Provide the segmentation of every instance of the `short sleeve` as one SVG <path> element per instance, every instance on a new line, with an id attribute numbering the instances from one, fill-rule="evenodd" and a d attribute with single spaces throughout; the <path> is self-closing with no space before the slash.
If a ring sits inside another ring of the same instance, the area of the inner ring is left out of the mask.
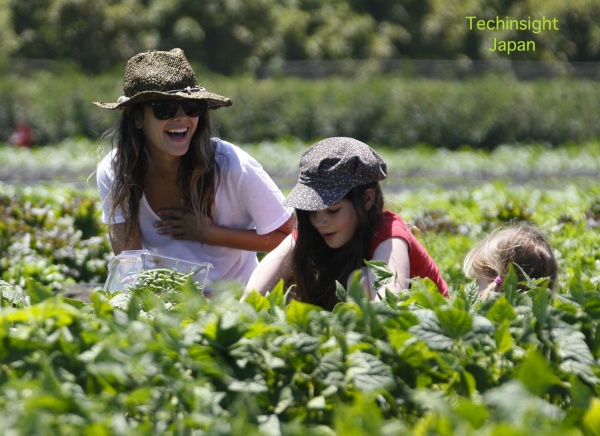
<path id="1" fill-rule="evenodd" d="M 257 234 L 266 234 L 275 230 L 285 223 L 293 213 L 293 209 L 283 206 L 284 195 L 272 179 L 258 162 L 252 157 L 248 156 L 238 183 L 238 188 L 240 201 L 254 221 L 256 228 Z"/>
<path id="2" fill-rule="evenodd" d="M 116 208 L 112 222 L 110 219 L 111 201 L 111 193 L 114 177 L 113 175 L 112 162 L 114 151 L 110 151 L 101 161 L 97 168 L 96 179 L 102 207 L 102 221 L 106 224 L 113 224 L 125 222 L 123 212 L 120 208 Z"/>

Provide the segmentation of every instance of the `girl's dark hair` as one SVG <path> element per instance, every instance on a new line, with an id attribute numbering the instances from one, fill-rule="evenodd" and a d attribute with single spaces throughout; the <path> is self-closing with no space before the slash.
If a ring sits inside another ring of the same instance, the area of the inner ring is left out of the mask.
<path id="1" fill-rule="evenodd" d="M 293 276 L 296 298 L 301 301 L 320 306 L 330 311 L 338 302 L 336 294 L 336 281 L 345 286 L 351 273 L 363 266 L 367 251 L 383 208 L 383 196 L 380 185 L 376 182 L 353 188 L 344 198 L 350 200 L 358 217 L 358 226 L 354 236 L 345 246 L 335 249 L 328 247 L 324 240 L 310 222 L 308 211 L 296 210 L 298 235 L 293 260 Z M 363 194 L 367 189 L 375 189 L 375 203 L 366 211 Z"/>
<path id="2" fill-rule="evenodd" d="M 124 211 L 126 223 L 126 244 L 139 234 L 139 213 L 140 201 L 143 194 L 148 162 L 148 155 L 144 133 L 135 126 L 136 113 L 143 116 L 144 106 L 139 105 L 124 110 L 118 123 L 107 135 L 116 151 L 112 164 L 114 175 L 114 179 L 111 194 L 112 205 L 110 214 L 111 222 L 117 206 Z M 211 139 L 211 133 L 209 112 L 207 109 L 199 118 L 198 126 L 192 138 L 187 153 L 182 157 L 177 182 L 183 192 L 185 209 L 193 210 L 197 217 L 204 215 L 213 217 L 215 192 L 219 169 L 215 159 L 216 145 Z"/>

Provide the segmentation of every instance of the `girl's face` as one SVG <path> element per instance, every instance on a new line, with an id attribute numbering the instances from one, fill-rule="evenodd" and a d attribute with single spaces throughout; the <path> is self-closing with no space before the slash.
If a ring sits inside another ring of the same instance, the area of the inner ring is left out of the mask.
<path id="1" fill-rule="evenodd" d="M 150 105 L 143 106 L 143 113 L 137 111 L 135 121 L 136 128 L 141 129 L 144 133 L 149 151 L 153 156 L 166 155 L 176 157 L 182 156 L 188 151 L 191 139 L 198 125 L 199 120 L 199 116 L 188 116 L 184 111 L 181 105 L 178 105 L 176 113 L 171 117 L 163 120 L 156 118 Z"/>
<path id="2" fill-rule="evenodd" d="M 315 211 L 309 213 L 309 218 L 310 222 L 323 238 L 326 244 L 331 248 L 336 249 L 344 246 L 352 239 L 357 229 L 359 223 L 357 214 L 351 201 L 347 199 L 343 199 L 324 210 Z"/>

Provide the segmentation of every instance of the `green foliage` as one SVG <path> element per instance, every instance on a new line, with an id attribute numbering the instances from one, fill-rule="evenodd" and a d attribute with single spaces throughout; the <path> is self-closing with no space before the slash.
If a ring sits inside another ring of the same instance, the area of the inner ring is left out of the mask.
<path id="1" fill-rule="evenodd" d="M 456 149 L 462 146 L 493 149 L 503 144 L 526 143 L 541 143 L 555 145 L 592 140 L 600 137 L 600 128 L 594 115 L 598 111 L 597 86 L 595 82 L 561 79 L 521 82 L 508 77 L 491 75 L 463 81 L 438 81 L 401 77 L 397 75 L 377 75 L 354 79 L 333 78 L 314 80 L 288 78 L 256 79 L 249 77 L 227 78 L 199 72 L 198 79 L 208 89 L 230 97 L 235 101 L 232 107 L 211 112 L 215 135 L 237 143 L 259 142 L 292 136 L 306 142 L 331 136 L 351 136 L 371 144 L 403 149 L 419 144 Z M 0 140 L 7 141 L 17 121 L 24 120 L 34 129 L 36 144 L 58 143 L 68 138 L 86 137 L 95 141 L 117 121 L 118 113 L 101 109 L 91 104 L 93 100 L 114 101 L 122 94 L 123 69 L 99 76 L 85 76 L 72 69 L 65 68 L 55 73 L 41 72 L 28 77 L 10 76 L 0 82 L 0 95 L 5 105 L 0 110 Z"/>
<path id="2" fill-rule="evenodd" d="M 234 106 L 217 114 L 221 136 L 237 141 L 256 141 L 290 135 L 306 141 L 329 136 L 351 136 L 366 142 L 401 149 L 420 143 L 453 149 L 465 145 L 477 148 L 493 148 L 502 144 L 520 142 L 542 142 L 556 145 L 571 141 L 579 142 L 599 136 L 597 124 L 587 111 L 597 109 L 597 100 L 593 99 L 596 87 L 594 83 L 568 80 L 520 82 L 505 77 L 489 76 L 459 82 L 412 79 L 395 76 L 377 76 L 353 80 L 334 78 L 320 80 L 280 79 L 257 81 L 246 80 L 242 89 L 234 80 L 215 85 L 215 89 L 234 98 Z"/>
<path id="3" fill-rule="evenodd" d="M 286 304 L 281 285 L 267 296 L 254 295 L 244 303 L 237 302 L 241 289 L 231 288 L 229 293 L 208 301 L 196 291 L 180 289 L 179 304 L 167 304 L 173 293 L 155 293 L 141 286 L 133 290 L 129 309 L 122 310 L 110 304 L 116 296 L 96 292 L 91 302 L 78 308 L 53 295 L 26 307 L 1 308 L 0 385 L 0 429 L 34 432 L 58 431 L 72 433 L 141 434 L 201 432 L 230 435 L 242 428 L 254 434 L 343 434 L 429 432 L 440 434 L 476 434 L 503 431 L 522 433 L 533 426 L 546 434 L 574 434 L 590 432 L 597 426 L 599 383 L 597 330 L 600 312 L 586 313 L 583 308 L 597 298 L 596 291 L 579 295 L 579 304 L 566 298 L 540 300 L 537 296 L 547 290 L 534 288 L 510 300 L 501 295 L 492 302 L 471 304 L 466 293 L 456 293 L 448 301 L 424 283 L 399 297 L 376 303 L 368 302 L 355 287 L 332 313 L 297 301 Z M 544 305 L 546 316 L 539 318 L 539 306 Z"/>
<path id="4" fill-rule="evenodd" d="M 164 0 L 160 1 L 132 0 L 125 1 L 97 0 L 91 4 L 84 0 L 7 0 L 0 7 L 0 21 L 3 25 L 0 51 L 13 58 L 46 58 L 73 61 L 85 71 L 98 72 L 109 70 L 116 64 L 124 62 L 134 54 L 149 49 L 183 48 L 192 58 L 219 73 L 257 72 L 266 67 L 276 72 L 283 61 L 364 59 L 371 60 L 376 69 L 377 61 L 397 58 L 487 59 L 505 58 L 554 61 L 587 61 L 600 59 L 600 37 L 597 26 L 600 10 L 595 0 L 561 1 L 518 0 L 506 2 L 491 0 L 478 1 L 432 0 L 425 2 L 413 0 L 381 0 L 368 2 L 363 0 L 331 0 L 324 2 L 309 0 L 256 0 L 249 2 L 234 0 Z M 513 19 L 557 19 L 560 29 L 537 32 L 531 30 L 512 30 L 493 32 L 469 29 L 467 15 L 486 20 L 509 17 Z M 489 49 L 493 37 L 510 40 L 536 42 L 536 50 L 525 53 L 492 53 Z"/>
<path id="5" fill-rule="evenodd" d="M 100 210 L 94 196 L 74 190 L 55 188 L 26 188 L 16 189 L 9 186 L 0 186 L 0 274 L 3 279 L 20 290 L 28 289 L 31 293 L 41 285 L 49 285 L 56 291 L 64 289 L 64 285 L 77 282 L 103 282 L 107 277 L 106 262 L 107 256 L 111 252 L 105 227 L 99 220 Z"/>

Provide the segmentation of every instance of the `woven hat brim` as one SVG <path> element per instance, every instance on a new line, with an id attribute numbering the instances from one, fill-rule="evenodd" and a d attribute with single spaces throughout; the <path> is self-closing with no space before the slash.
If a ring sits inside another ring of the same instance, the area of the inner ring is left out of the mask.
<path id="1" fill-rule="evenodd" d="M 94 101 L 93 104 L 102 108 L 113 110 L 132 106 L 146 102 L 160 100 L 186 99 L 197 100 L 206 100 L 208 105 L 208 109 L 214 109 L 231 106 L 233 102 L 230 98 L 204 91 L 194 91 L 189 93 L 185 91 L 173 93 L 167 93 L 155 91 L 147 91 L 139 93 L 125 101 L 116 103 L 106 103 L 98 101 Z"/>
<path id="2" fill-rule="evenodd" d="M 346 194 L 352 189 L 352 186 L 348 187 L 340 186 L 324 189 L 315 189 L 302 183 L 298 183 L 284 200 L 283 205 L 306 211 L 316 211 L 325 209 L 338 202 L 343 199 Z"/>

